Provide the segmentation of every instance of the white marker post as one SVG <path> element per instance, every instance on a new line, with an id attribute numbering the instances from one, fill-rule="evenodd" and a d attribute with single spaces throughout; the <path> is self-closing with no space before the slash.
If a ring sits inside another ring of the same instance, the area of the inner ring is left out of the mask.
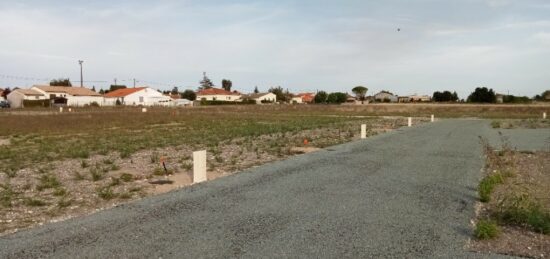
<path id="1" fill-rule="evenodd" d="M 434 115 L 432 113 L 431 118 L 431 122 L 434 122 Z"/>
<path id="2" fill-rule="evenodd" d="M 63 107 L 59 107 L 59 112 L 62 113 L 63 111 Z"/>
<path id="3" fill-rule="evenodd" d="M 543 112 L 543 119 L 546 119 L 547 117 L 547 116 L 546 112 Z"/>
<path id="4" fill-rule="evenodd" d="M 412 125 L 412 118 L 410 117 L 408 117 L 408 127 L 411 127 Z"/>
<path id="5" fill-rule="evenodd" d="M 361 127 L 361 139 L 365 139 L 366 137 L 366 124 L 362 124 Z"/>
<path id="6" fill-rule="evenodd" d="M 201 150 L 203 151 L 199 151 L 193 152 L 193 183 L 198 183 L 203 182 L 207 180 L 206 169 L 206 150 Z"/>
<path id="7" fill-rule="evenodd" d="M 142 108 L 142 112 L 144 113 L 147 112 L 147 108 Z"/>
<path id="8" fill-rule="evenodd" d="M 70 108 L 68 108 L 68 112 L 72 112 L 72 109 Z"/>

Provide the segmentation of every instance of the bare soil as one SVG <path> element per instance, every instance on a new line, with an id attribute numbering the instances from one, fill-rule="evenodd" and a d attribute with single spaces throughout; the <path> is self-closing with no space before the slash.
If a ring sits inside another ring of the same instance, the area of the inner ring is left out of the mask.
<path id="1" fill-rule="evenodd" d="M 321 148 L 358 139 L 359 128 L 357 122 L 350 122 L 346 131 L 341 128 L 326 128 L 240 138 L 223 141 L 216 146 L 190 146 L 186 145 L 142 150 L 123 158 L 116 152 L 111 152 L 105 155 L 93 155 L 86 159 L 67 159 L 36 164 L 19 170 L 12 175 L 0 174 L 0 231 L 1 235 L 15 232 L 22 229 L 84 215 L 115 206 L 119 204 L 144 197 L 163 193 L 192 184 L 192 151 L 207 150 L 208 180 L 232 174 L 271 161 L 281 160 L 293 155 L 316 151 Z M 387 119 L 369 120 L 368 136 L 392 130 L 403 125 L 403 120 Z M 158 180 L 172 182 L 165 184 L 150 184 Z M 425 122 L 429 119 L 417 119 L 416 122 Z"/>

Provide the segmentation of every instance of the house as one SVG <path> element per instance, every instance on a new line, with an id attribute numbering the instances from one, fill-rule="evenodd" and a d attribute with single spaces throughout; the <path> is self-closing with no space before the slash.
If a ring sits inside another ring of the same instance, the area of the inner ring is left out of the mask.
<path id="1" fill-rule="evenodd" d="M 352 104 L 357 102 L 357 98 L 346 93 L 346 103 L 348 103 Z"/>
<path id="2" fill-rule="evenodd" d="M 30 89 L 16 89 L 12 91 L 7 95 L 8 104 L 9 103 L 11 108 L 24 108 L 24 101 L 27 100 L 45 100 L 49 99 L 48 96 L 47 96 L 40 92 Z"/>
<path id="3" fill-rule="evenodd" d="M 504 95 L 502 94 L 496 94 L 496 103 L 503 103 L 504 101 Z"/>
<path id="4" fill-rule="evenodd" d="M 432 96 L 425 95 L 421 95 L 416 94 L 408 96 L 412 102 L 430 102 L 432 98 L 430 97 Z"/>
<path id="5" fill-rule="evenodd" d="M 375 101 L 380 102 L 397 102 L 398 100 L 398 96 L 395 95 L 388 91 L 380 91 L 380 92 L 376 94 L 373 96 Z"/>
<path id="6" fill-rule="evenodd" d="M 45 95 L 48 99 L 52 100 L 54 105 L 69 106 L 82 106 L 95 104 L 99 105 L 103 105 L 104 99 L 100 94 L 93 91 L 87 88 L 83 87 L 75 87 L 53 86 L 47 86 L 35 85 L 31 89 Z"/>
<path id="7" fill-rule="evenodd" d="M 246 97 L 252 100 L 255 100 L 257 104 L 266 103 L 273 103 L 277 102 L 277 98 L 275 94 L 270 92 L 266 93 L 257 93 L 251 94 L 247 96 Z"/>
<path id="8" fill-rule="evenodd" d="M 398 96 L 398 102 L 401 103 L 406 103 L 411 102 L 411 98 L 408 96 Z"/>
<path id="9" fill-rule="evenodd" d="M 4 89 L 2 88 L 0 88 L 0 101 L 4 99 L 3 93 L 4 95 Z"/>
<path id="10" fill-rule="evenodd" d="M 302 97 L 301 97 L 297 95 L 293 95 L 290 101 L 290 103 L 295 104 L 302 104 L 303 102 Z"/>
<path id="11" fill-rule="evenodd" d="M 227 91 L 223 89 L 214 88 L 210 88 L 208 89 L 204 89 L 197 92 L 197 97 L 196 99 L 200 101 L 202 100 L 209 101 L 236 101 L 240 99 L 242 95 L 240 93 Z"/>
<path id="12" fill-rule="evenodd" d="M 104 95 L 105 101 L 105 105 L 113 106 L 118 104 L 121 105 L 131 105 L 154 106 L 169 106 L 173 105 L 172 100 L 169 96 L 165 96 L 160 92 L 152 88 L 148 87 L 137 87 L 133 88 L 124 88 L 115 90 L 108 93 Z"/>
<path id="13" fill-rule="evenodd" d="M 296 96 L 298 96 L 302 98 L 302 102 L 305 103 L 312 103 L 314 102 L 315 94 L 313 93 L 300 93 Z"/>

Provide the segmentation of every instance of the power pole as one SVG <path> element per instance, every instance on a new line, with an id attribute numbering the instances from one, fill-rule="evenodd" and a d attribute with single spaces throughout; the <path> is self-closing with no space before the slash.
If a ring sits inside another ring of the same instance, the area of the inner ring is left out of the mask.
<path id="1" fill-rule="evenodd" d="M 82 60 L 77 61 L 79 62 L 80 68 L 80 75 L 81 87 L 83 87 L 83 74 L 82 65 L 84 61 Z"/>
<path id="2" fill-rule="evenodd" d="M 134 77 L 133 82 L 133 88 L 135 88 L 136 84 L 136 80 Z"/>
<path id="3" fill-rule="evenodd" d="M 117 85 L 117 78 L 114 78 L 114 85 Z"/>

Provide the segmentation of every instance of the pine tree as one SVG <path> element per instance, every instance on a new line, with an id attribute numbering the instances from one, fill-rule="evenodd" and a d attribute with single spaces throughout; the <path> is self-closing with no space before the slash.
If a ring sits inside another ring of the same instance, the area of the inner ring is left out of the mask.
<path id="1" fill-rule="evenodd" d="M 257 93 L 255 94 L 259 93 L 258 87 L 256 86 L 255 85 L 254 93 Z"/>
<path id="2" fill-rule="evenodd" d="M 231 91 L 232 83 L 232 81 L 231 80 L 223 79 L 222 82 L 222 88 L 227 91 Z"/>
<path id="3" fill-rule="evenodd" d="M 214 85 L 210 79 L 206 76 L 206 72 L 203 72 L 203 79 L 204 80 L 200 81 L 200 85 L 199 90 L 209 89 L 214 87 Z"/>
<path id="4" fill-rule="evenodd" d="M 92 91 L 96 92 L 95 86 L 93 86 L 92 89 Z"/>

